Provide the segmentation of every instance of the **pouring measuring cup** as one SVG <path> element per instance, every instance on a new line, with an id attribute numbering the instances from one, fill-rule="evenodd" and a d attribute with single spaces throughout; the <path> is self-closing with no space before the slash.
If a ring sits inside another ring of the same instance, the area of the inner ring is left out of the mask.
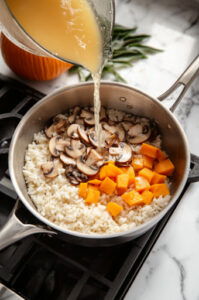
<path id="1" fill-rule="evenodd" d="M 33 39 L 25 30 L 20 24 L 11 11 L 8 6 L 5 0 L 0 0 L 0 30 L 15 44 L 21 48 L 33 54 L 41 56 L 54 57 L 68 62 L 74 64 L 80 64 L 76 62 L 69 59 L 64 58 L 60 56 L 55 53 L 51 52 Z M 86 0 L 91 7 L 96 19 L 100 32 L 102 38 L 103 56 L 107 57 L 110 50 L 111 35 L 114 22 L 114 16 L 115 12 L 114 5 L 114 0 Z"/>

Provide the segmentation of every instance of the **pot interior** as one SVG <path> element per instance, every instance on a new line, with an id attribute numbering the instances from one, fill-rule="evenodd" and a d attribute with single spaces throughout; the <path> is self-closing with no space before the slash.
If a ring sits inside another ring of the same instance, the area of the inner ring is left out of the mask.
<path id="1" fill-rule="evenodd" d="M 147 95 L 128 86 L 116 83 L 101 82 L 101 101 L 103 106 L 118 109 L 130 113 L 148 117 L 154 119 L 158 124 L 163 140 L 163 147 L 169 155 L 175 166 L 175 170 L 171 192 L 174 200 L 186 179 L 189 160 L 189 155 L 186 138 L 182 129 L 171 112 L 166 109 L 156 100 Z M 58 113 L 62 113 L 68 109 L 77 105 L 83 107 L 93 105 L 93 83 L 86 83 L 64 88 L 42 99 L 32 108 L 28 112 L 21 121 L 16 130 L 12 141 L 9 160 L 11 177 L 15 188 L 19 196 L 26 206 L 29 203 L 36 212 L 36 210 L 27 192 L 26 187 L 22 171 L 24 163 L 25 152 L 29 143 L 31 143 L 34 134 L 44 128 L 48 121 Z"/>

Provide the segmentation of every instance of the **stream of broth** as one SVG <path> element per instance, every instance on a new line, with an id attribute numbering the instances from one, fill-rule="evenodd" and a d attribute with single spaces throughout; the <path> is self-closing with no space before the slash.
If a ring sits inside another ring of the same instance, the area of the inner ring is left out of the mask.
<path id="1" fill-rule="evenodd" d="M 97 22 L 95 15 L 87 0 L 6 0 L 7 5 L 19 24 L 21 25 L 28 35 L 44 48 L 53 54 L 64 60 L 73 62 L 82 65 L 91 72 L 94 83 L 94 105 L 95 127 L 98 144 L 100 147 L 100 126 L 99 119 L 100 107 L 101 105 L 99 92 L 100 86 L 101 70 L 103 62 L 103 43 L 99 25 Z"/>

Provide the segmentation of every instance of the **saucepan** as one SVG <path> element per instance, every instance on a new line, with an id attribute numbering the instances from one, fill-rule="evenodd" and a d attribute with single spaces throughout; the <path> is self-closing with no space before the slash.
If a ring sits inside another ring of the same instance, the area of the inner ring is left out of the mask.
<path id="1" fill-rule="evenodd" d="M 175 172 L 172 180 L 171 199 L 167 207 L 163 209 L 160 213 L 147 222 L 128 231 L 111 234 L 84 234 L 62 228 L 43 217 L 37 210 L 29 197 L 22 171 L 24 163 L 25 152 L 29 143 L 31 143 L 34 134 L 44 128 L 47 122 L 55 115 L 65 111 L 69 108 L 76 106 L 84 107 L 93 105 L 93 83 L 91 82 L 65 87 L 45 97 L 36 104 L 27 112 L 18 125 L 13 136 L 10 148 L 9 157 L 9 170 L 12 182 L 19 198 L 26 207 L 37 219 L 40 225 L 24 224 L 16 217 L 15 210 L 12 212 L 7 222 L 0 232 L 0 249 L 1 249 L 26 236 L 37 233 L 41 233 L 50 235 L 54 234 L 67 241 L 88 246 L 103 246 L 114 245 L 132 240 L 143 234 L 160 221 L 177 200 L 184 187 L 187 180 L 197 180 L 199 175 L 198 165 L 199 159 L 192 155 L 196 163 L 191 171 L 190 166 L 190 153 L 187 138 L 181 126 L 173 113 L 180 100 L 198 73 L 199 69 L 199 57 L 197 57 L 187 69 L 173 85 L 170 89 L 158 98 L 154 98 L 147 94 L 128 85 L 111 82 L 102 82 L 100 90 L 101 96 L 101 102 L 104 107 L 109 107 L 121 110 L 126 112 L 144 116 L 154 119 L 157 122 L 161 132 L 163 141 L 163 148 L 167 151 L 175 166 Z M 181 89 L 178 97 L 170 109 L 166 108 L 161 102 L 179 88 Z"/>

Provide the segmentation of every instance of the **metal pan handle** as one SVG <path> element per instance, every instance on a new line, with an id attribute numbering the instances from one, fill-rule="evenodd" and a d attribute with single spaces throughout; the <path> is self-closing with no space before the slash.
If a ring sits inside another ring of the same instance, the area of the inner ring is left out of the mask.
<path id="1" fill-rule="evenodd" d="M 0 246 L 0 250 L 1 250 L 21 239 L 30 235 L 40 233 L 55 234 L 55 232 L 30 224 L 24 224 L 18 219 L 16 215 L 16 211 L 18 207 L 18 203 L 19 201 L 17 200 L 15 205 L 7 221 L 3 227 L 0 232 L 0 242 L 1 240 Z"/>
<path id="2" fill-rule="evenodd" d="M 170 109 L 173 113 L 182 98 L 190 86 L 193 81 L 197 76 L 199 73 L 199 56 L 197 56 L 189 66 L 183 73 L 169 89 L 157 98 L 161 101 L 165 100 L 167 97 L 171 95 L 181 86 L 181 91 L 177 98 L 173 104 L 170 108 Z M 193 154 L 191 154 L 191 166 L 188 178 L 188 182 L 190 183 L 199 181 L 199 157 Z"/>
<path id="3" fill-rule="evenodd" d="M 164 100 L 180 87 L 182 87 L 181 91 L 174 103 L 170 108 L 171 111 L 173 112 L 176 108 L 182 98 L 190 86 L 193 81 L 199 73 L 199 56 L 197 56 L 194 60 L 189 66 L 183 73 L 176 81 L 168 90 L 158 97 L 159 100 L 162 101 Z"/>

